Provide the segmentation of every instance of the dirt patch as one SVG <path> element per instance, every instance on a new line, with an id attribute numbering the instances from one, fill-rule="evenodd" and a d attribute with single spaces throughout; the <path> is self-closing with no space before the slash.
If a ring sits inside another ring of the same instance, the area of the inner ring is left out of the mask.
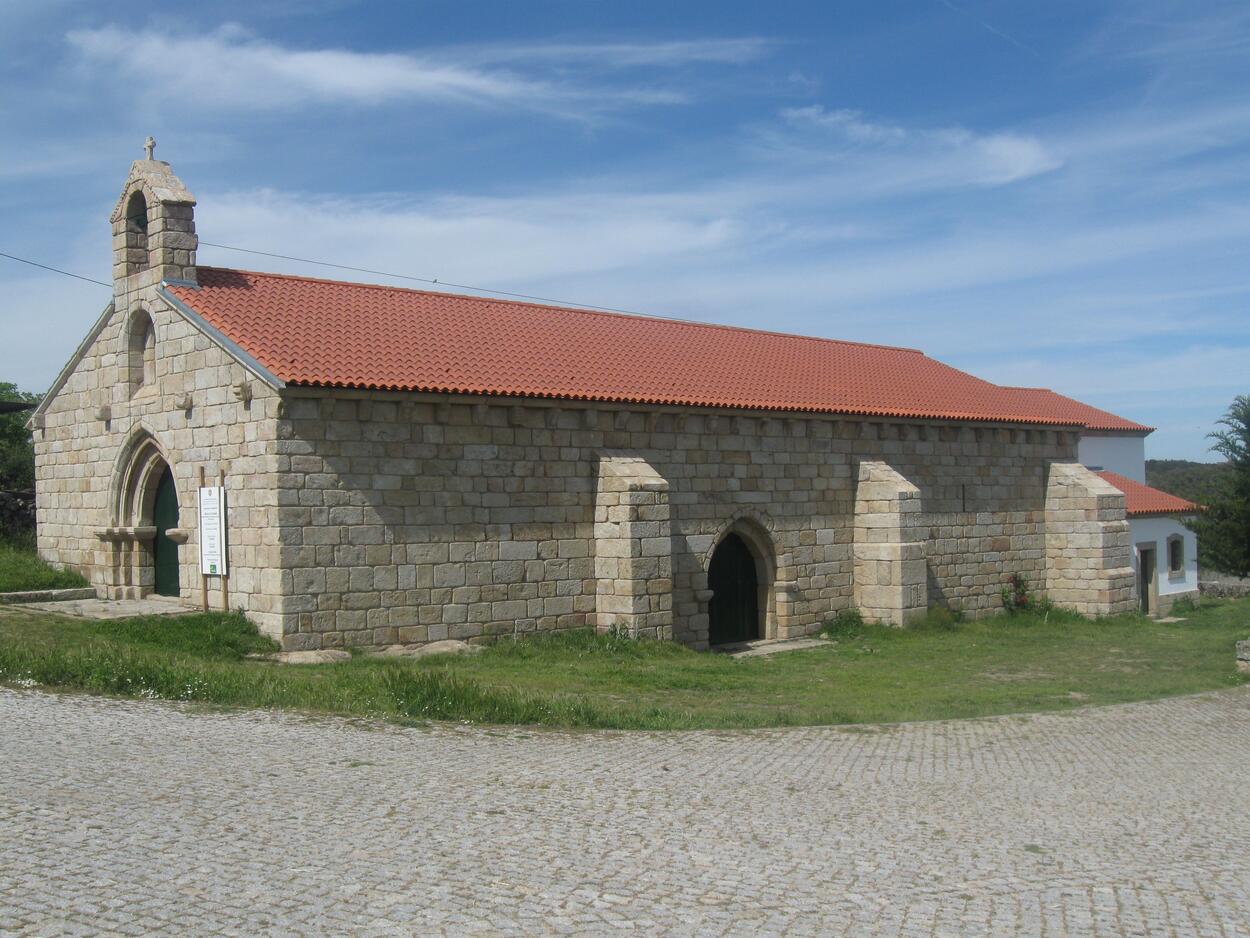
<path id="1" fill-rule="evenodd" d="M 1023 669 L 1015 671 L 998 670 L 982 672 L 981 677 L 991 681 L 1005 683 L 1015 683 L 1045 680 L 1055 677 L 1052 673 L 1036 669 Z"/>
<path id="2" fill-rule="evenodd" d="M 1109 659 L 1097 667 L 1096 670 L 1102 672 L 1135 673 L 1142 670 L 1141 665 L 1144 663 L 1148 663 L 1148 659 L 1136 658 L 1122 658 L 1118 659 Z"/>

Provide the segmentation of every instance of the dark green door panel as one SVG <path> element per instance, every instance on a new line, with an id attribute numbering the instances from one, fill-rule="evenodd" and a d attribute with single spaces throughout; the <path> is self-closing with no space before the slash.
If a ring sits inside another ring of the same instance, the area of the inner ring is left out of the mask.
<path id="1" fill-rule="evenodd" d="M 708 584 L 713 593 L 709 606 L 709 644 L 719 644 L 754 640 L 760 637 L 757 569 L 754 557 L 746 544 L 740 537 L 731 533 L 725 537 L 715 550 L 709 569 Z"/>
<path id="2" fill-rule="evenodd" d="M 153 514 L 153 522 L 157 530 L 153 543 L 155 571 L 155 592 L 160 595 L 179 596 L 178 546 L 168 537 L 167 530 L 178 527 L 178 501 L 171 470 L 167 466 L 158 484 Z"/>

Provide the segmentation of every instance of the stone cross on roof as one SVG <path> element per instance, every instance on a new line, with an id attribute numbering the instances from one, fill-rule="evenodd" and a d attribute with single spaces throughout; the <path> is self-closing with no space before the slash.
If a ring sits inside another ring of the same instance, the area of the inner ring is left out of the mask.
<path id="1" fill-rule="evenodd" d="M 156 142 L 152 136 L 148 136 L 144 144 L 146 155 L 146 159 L 150 161 L 154 159 L 154 151 Z"/>

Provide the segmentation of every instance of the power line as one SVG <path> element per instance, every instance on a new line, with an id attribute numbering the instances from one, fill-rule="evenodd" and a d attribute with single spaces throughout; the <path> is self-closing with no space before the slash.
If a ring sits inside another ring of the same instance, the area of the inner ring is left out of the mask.
<path id="1" fill-rule="evenodd" d="M 11 260 L 84 281 L 106 287 L 111 287 L 111 284 L 73 273 L 54 267 L 39 263 L 31 260 L 6 253 L 0 251 L 0 256 Z"/>
<path id="2" fill-rule="evenodd" d="M 493 289 L 483 287 L 383 271 L 233 246 L 200 240 L 200 245 L 268 257 L 316 265 L 336 269 L 440 286 L 466 290 L 531 301 L 579 307 L 585 309 L 642 316 L 654 315 L 631 310 Z"/>
<path id="3" fill-rule="evenodd" d="M 523 300 L 577 307 L 590 310 L 653 317 L 655 315 L 623 308 L 611 307 L 495 289 L 440 280 L 436 278 L 426 278 L 269 252 L 205 241 L 199 241 L 201 245 L 227 250 L 383 277 L 471 291 Z M 76 279 L 110 288 L 111 284 L 0 251 L 0 256 L 21 263 Z"/>

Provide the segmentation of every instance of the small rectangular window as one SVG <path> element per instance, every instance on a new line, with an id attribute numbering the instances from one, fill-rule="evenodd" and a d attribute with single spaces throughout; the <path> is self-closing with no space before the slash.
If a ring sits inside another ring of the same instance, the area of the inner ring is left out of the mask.
<path id="1" fill-rule="evenodd" d="M 1174 536 L 1168 540 L 1168 560 L 1169 572 L 1174 574 L 1183 572 L 1184 564 L 1184 543 L 1182 537 L 1178 536 Z"/>

